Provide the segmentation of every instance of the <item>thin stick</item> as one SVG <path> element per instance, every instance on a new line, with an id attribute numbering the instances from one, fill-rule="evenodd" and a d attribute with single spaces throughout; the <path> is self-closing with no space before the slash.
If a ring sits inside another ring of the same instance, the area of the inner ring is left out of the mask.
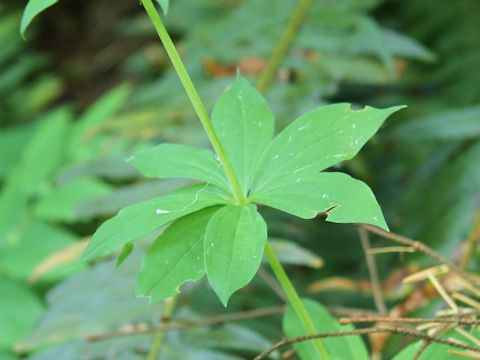
<path id="1" fill-rule="evenodd" d="M 362 246 L 364 252 L 369 273 L 373 296 L 375 304 L 381 316 L 386 316 L 388 313 L 381 291 L 381 288 L 379 279 L 378 272 L 374 256 L 370 252 L 371 247 L 369 238 L 368 234 L 366 230 L 362 228 L 358 228 L 358 230 Z"/>
<path id="2" fill-rule="evenodd" d="M 474 337 L 474 336 L 463 329 L 461 328 L 455 328 L 454 331 L 455 331 L 466 338 L 467 339 L 477 346 L 479 346 L 480 348 L 480 340 Z"/>
<path id="3" fill-rule="evenodd" d="M 428 279 L 430 274 L 437 275 L 441 275 L 447 273 L 448 273 L 449 269 L 446 265 L 439 265 L 441 266 L 436 266 L 432 267 L 419 271 L 416 272 L 404 278 L 402 281 L 404 283 L 419 282 Z"/>
<path id="4" fill-rule="evenodd" d="M 480 354 L 480 348 L 463 344 L 458 342 L 430 336 L 424 333 L 404 328 L 394 327 L 375 327 L 373 328 L 369 328 L 340 332 L 324 332 L 311 335 L 289 338 L 285 338 L 275 344 L 270 348 L 253 359 L 256 360 L 260 360 L 264 359 L 273 352 L 284 346 L 292 344 L 311 340 L 313 339 L 357 335 L 361 335 L 377 333 L 390 333 L 408 336 L 426 340 L 433 342 L 458 348 L 460 349 L 473 351 Z"/>
<path id="5" fill-rule="evenodd" d="M 429 273 L 428 276 L 429 279 L 443 299 L 446 303 L 453 311 L 458 313 L 459 308 L 452 298 L 451 298 L 443 287 L 432 273 Z"/>
<path id="6" fill-rule="evenodd" d="M 394 253 L 400 253 L 405 252 L 412 253 L 416 251 L 413 247 L 392 246 L 387 246 L 389 247 L 380 247 L 372 248 L 369 250 L 369 254 L 375 255 L 379 254 Z"/>
<path id="7" fill-rule="evenodd" d="M 392 317 L 372 316 L 367 317 L 344 317 L 339 319 L 339 324 L 366 323 L 374 323 L 378 322 L 385 323 L 431 323 L 448 324 L 471 325 L 480 325 L 480 320 L 464 318 L 416 318 Z"/>
<path id="8" fill-rule="evenodd" d="M 448 353 L 453 355 L 457 355 L 457 356 L 469 359 L 473 359 L 477 360 L 480 359 L 480 354 L 473 353 L 464 351 L 452 350 L 447 350 Z"/>
<path id="9" fill-rule="evenodd" d="M 242 312 L 238 312 L 214 317 L 202 319 L 197 321 L 180 321 L 177 319 L 172 319 L 170 323 L 161 325 L 157 327 L 141 326 L 134 326 L 105 333 L 89 335 L 85 338 L 89 341 L 97 341 L 115 337 L 130 336 L 140 334 L 156 333 L 160 331 L 165 332 L 175 330 L 179 330 L 202 326 L 212 326 L 219 325 L 224 323 L 243 320 L 274 315 L 283 313 L 285 309 L 284 305 L 251 310 Z"/>
<path id="10" fill-rule="evenodd" d="M 456 292 L 455 291 L 452 295 L 454 299 L 458 300 L 468 305 L 477 310 L 480 310 L 480 302 L 477 301 L 463 294 Z"/>
<path id="11" fill-rule="evenodd" d="M 370 225 L 363 224 L 359 226 L 370 232 L 378 235 L 382 237 L 399 243 L 403 245 L 412 247 L 419 251 L 424 253 L 433 258 L 439 262 L 448 266 L 451 271 L 455 273 L 460 277 L 478 286 L 480 281 L 473 277 L 469 274 L 464 271 L 451 261 L 445 257 L 440 254 L 436 252 L 431 248 L 424 244 L 420 242 L 395 233 L 387 232 L 383 230 Z"/>

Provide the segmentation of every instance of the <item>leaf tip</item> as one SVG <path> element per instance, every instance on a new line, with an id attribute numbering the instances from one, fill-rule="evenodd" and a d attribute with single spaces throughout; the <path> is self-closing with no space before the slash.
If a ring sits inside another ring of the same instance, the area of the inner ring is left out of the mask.
<path id="1" fill-rule="evenodd" d="M 229 307 L 228 306 L 228 302 L 230 297 L 229 295 L 224 296 L 218 295 L 220 301 L 225 308 Z"/>

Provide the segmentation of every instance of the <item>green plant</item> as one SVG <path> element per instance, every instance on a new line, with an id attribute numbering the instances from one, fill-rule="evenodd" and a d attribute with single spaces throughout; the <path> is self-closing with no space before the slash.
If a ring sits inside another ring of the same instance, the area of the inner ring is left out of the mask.
<path id="1" fill-rule="evenodd" d="M 341 161 L 351 159 L 375 133 L 389 115 L 402 107 L 397 107 L 381 110 L 368 107 L 362 110 L 353 110 L 349 104 L 337 104 L 320 107 L 298 118 L 273 139 L 274 117 L 260 93 L 239 74 L 234 84 L 217 102 L 210 118 L 151 0 L 145 0 L 143 4 L 169 55 L 203 126 L 215 152 L 174 144 L 165 144 L 138 152 L 129 160 L 144 176 L 160 178 L 190 178 L 202 183 L 181 189 L 171 194 L 127 207 L 97 230 L 82 257 L 85 261 L 108 254 L 169 223 L 174 222 L 155 242 L 146 255 L 138 280 L 137 293 L 154 301 L 162 300 L 177 293 L 180 286 L 188 280 L 197 280 L 206 274 L 211 285 L 225 307 L 231 295 L 251 281 L 258 269 L 265 252 L 304 330 L 314 334 L 315 328 L 307 312 L 267 240 L 267 226 L 257 209 L 257 205 L 266 205 L 308 219 L 315 218 L 319 212 L 326 212 L 328 221 L 341 223 L 360 222 L 388 229 L 374 195 L 366 184 L 341 173 L 319 172 Z M 315 341 L 315 351 L 323 358 L 329 358 L 322 343 Z"/>

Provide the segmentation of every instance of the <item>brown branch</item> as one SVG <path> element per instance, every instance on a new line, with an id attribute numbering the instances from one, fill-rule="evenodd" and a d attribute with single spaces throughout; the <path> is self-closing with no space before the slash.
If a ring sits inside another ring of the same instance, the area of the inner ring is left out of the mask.
<path id="1" fill-rule="evenodd" d="M 199 326 L 213 326 L 229 322 L 274 315 L 279 314 L 284 312 L 285 308 L 284 306 L 274 306 L 271 307 L 233 313 L 194 321 L 187 321 L 179 319 L 173 319 L 169 320 L 169 323 L 154 327 L 138 325 L 134 325 L 109 332 L 97 334 L 86 335 L 85 339 L 89 341 L 98 341 L 114 337 L 129 336 L 140 334 L 144 334 L 186 329 Z"/>
<path id="2" fill-rule="evenodd" d="M 426 254 L 441 263 L 446 265 L 452 272 L 456 274 L 460 277 L 475 285 L 479 286 L 480 284 L 479 280 L 471 276 L 471 275 L 464 271 L 454 263 L 442 255 L 438 253 L 428 246 L 420 242 L 395 233 L 385 231 L 376 227 L 370 225 L 362 224 L 360 227 L 370 232 L 378 235 L 382 237 L 399 243 L 404 245 L 413 247 L 413 248 Z"/>
<path id="3" fill-rule="evenodd" d="M 388 317 L 373 316 L 369 317 L 349 317 L 339 318 L 339 324 L 365 323 L 375 323 L 379 322 L 384 323 L 432 323 L 447 324 L 470 325 L 480 325 L 480 320 L 475 319 L 463 318 L 420 318 Z"/>
<path id="4" fill-rule="evenodd" d="M 480 353 L 480 348 L 478 347 L 467 345 L 453 341 L 430 336 L 424 333 L 404 328 L 392 327 L 376 327 L 372 328 L 358 329 L 357 330 L 338 332 L 324 332 L 311 335 L 301 336 L 289 338 L 285 338 L 275 344 L 269 349 L 255 357 L 254 360 L 260 360 L 264 359 L 273 352 L 284 346 L 292 344 L 311 340 L 321 338 L 338 337 L 342 336 L 361 335 L 377 333 L 389 333 L 403 335 L 425 340 L 441 344 L 475 352 Z"/>
<path id="5" fill-rule="evenodd" d="M 370 241 L 368 234 L 366 230 L 360 227 L 358 229 L 359 235 L 366 260 L 367 265 L 370 277 L 371 286 L 374 300 L 377 309 L 382 316 L 386 316 L 388 313 L 381 291 L 381 288 L 376 264 L 374 255 L 370 253 L 371 248 Z"/>

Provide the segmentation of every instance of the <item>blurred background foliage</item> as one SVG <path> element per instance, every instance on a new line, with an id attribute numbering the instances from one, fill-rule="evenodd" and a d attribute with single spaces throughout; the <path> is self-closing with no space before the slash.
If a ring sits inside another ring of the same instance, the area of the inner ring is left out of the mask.
<path id="1" fill-rule="evenodd" d="M 159 324 L 163 304 L 148 305 L 134 296 L 134 284 L 140 258 L 153 237 L 142 240 L 122 266 L 116 267 L 114 259 L 87 265 L 76 260 L 97 226 L 124 206 L 183 186 L 185 181 L 145 181 L 124 161 L 138 148 L 166 141 L 207 147 L 207 141 L 178 80 L 138 1 L 61 1 L 34 21 L 24 42 L 18 32 L 24 2 L 3 0 L 0 6 L 0 359 L 142 359 L 148 351 L 154 335 L 140 334 L 89 341 L 89 337 L 117 330 Z M 420 240 L 475 272 L 479 267 L 478 251 L 465 251 L 479 239 L 480 147 L 480 1 L 458 0 L 454 2 L 379 0 L 319 0 L 314 3 L 266 98 L 283 126 L 302 113 L 324 103 L 342 102 L 383 107 L 405 103 L 409 108 L 394 116 L 356 158 L 341 165 L 339 169 L 367 182 L 376 194 L 393 231 Z M 254 82 L 258 78 L 296 3 L 292 0 L 173 0 L 166 23 L 208 108 L 231 82 L 237 68 Z M 313 297 L 334 310 L 342 308 L 374 309 L 365 261 L 355 225 L 326 224 L 322 219 L 304 221 L 264 208 L 278 250 L 301 293 Z M 263 319 L 169 332 L 160 359 L 238 359 L 251 357 L 282 336 L 279 315 Z M 189 320 L 283 303 L 261 278 L 269 277 L 267 266 L 253 283 L 233 297 L 228 309 L 224 309 L 204 282 L 188 286 L 180 298 L 174 315 Z M 409 274 L 432 261 L 420 255 L 385 254 L 377 257 L 388 306 L 405 314 L 430 315 L 440 304 L 427 288 L 412 308 L 412 297 L 419 289 L 401 284 L 399 274 Z M 399 339 L 393 336 L 381 348 L 387 359 L 399 350 Z M 385 245 L 387 241 L 374 238 L 374 245 Z"/>

